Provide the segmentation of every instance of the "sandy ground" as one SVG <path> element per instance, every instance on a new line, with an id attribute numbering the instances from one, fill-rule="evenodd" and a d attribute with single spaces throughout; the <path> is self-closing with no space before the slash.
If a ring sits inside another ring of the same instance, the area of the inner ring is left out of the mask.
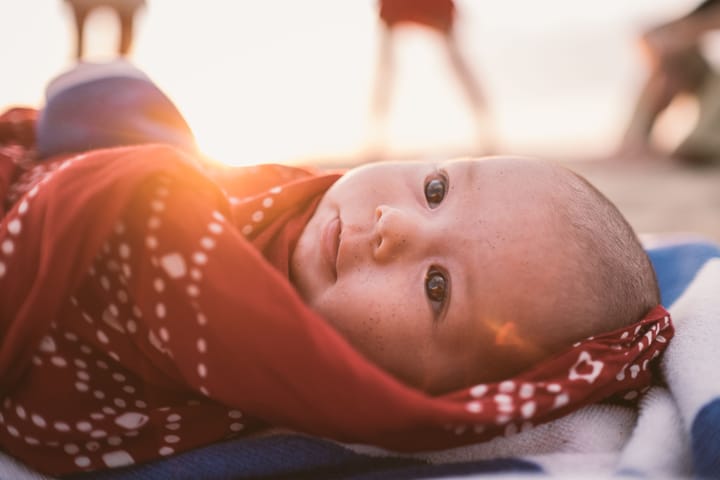
<path id="1" fill-rule="evenodd" d="M 668 163 L 651 162 L 627 163 L 592 161 L 565 163 L 568 167 L 583 175 L 615 203 L 639 233 L 685 233 L 702 235 L 720 243 L 720 165 L 709 168 L 695 169 Z"/>

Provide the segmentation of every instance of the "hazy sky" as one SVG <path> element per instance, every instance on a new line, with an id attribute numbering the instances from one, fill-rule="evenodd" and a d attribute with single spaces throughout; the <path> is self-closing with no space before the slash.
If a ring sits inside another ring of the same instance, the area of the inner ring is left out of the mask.
<path id="1" fill-rule="evenodd" d="M 210 155 L 228 162 L 249 163 L 351 155 L 363 150 L 370 135 L 368 107 L 375 70 L 377 38 L 375 2 L 371 0 L 148 0 L 148 8 L 139 14 L 133 60 L 147 71 L 175 100 L 197 134 L 200 145 Z M 644 73 L 632 37 L 645 26 L 683 12 L 697 2 L 689 0 L 542 0 L 458 0 L 463 49 L 490 96 L 505 152 L 588 156 L 607 153 L 616 141 Z M 407 29 L 397 50 L 398 66 L 387 139 L 393 151 L 467 149 L 473 145 L 474 121 L 453 76 L 448 71 L 436 38 L 422 29 Z M 0 104 L 41 105 L 44 85 L 50 77 L 72 64 L 73 41 L 69 12 L 62 0 L 0 0 L 0 55 L 5 73 L 0 78 Z M 90 18 L 90 54 L 93 59 L 107 58 L 114 50 L 117 28 L 113 18 L 101 12 Z"/>

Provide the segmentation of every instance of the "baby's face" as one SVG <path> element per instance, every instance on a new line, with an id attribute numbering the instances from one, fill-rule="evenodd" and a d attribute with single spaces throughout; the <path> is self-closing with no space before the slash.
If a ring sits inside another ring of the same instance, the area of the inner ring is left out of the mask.
<path id="1" fill-rule="evenodd" d="M 510 377 L 548 355 L 557 341 L 557 325 L 548 325 L 554 289 L 563 288 L 560 262 L 554 260 L 563 247 L 556 232 L 562 227 L 553 209 L 558 168 L 537 160 L 512 158 L 493 158 L 435 163 L 375 163 L 350 171 L 328 190 L 302 234 L 291 259 L 291 279 L 305 300 L 369 359 L 408 384 L 436 393 L 484 381 L 492 381 Z"/>

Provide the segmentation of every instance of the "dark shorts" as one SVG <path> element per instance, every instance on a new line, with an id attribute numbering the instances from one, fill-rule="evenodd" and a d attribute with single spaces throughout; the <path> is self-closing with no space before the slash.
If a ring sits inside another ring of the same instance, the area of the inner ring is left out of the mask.
<path id="1" fill-rule="evenodd" d="M 101 148 L 146 143 L 167 143 L 192 152 L 196 151 L 195 140 L 190 128 L 172 101 L 144 74 L 128 64 L 118 68 L 108 68 L 106 64 L 89 65 L 85 64 L 57 78 L 48 86 L 46 104 L 40 112 L 37 125 L 37 145 L 40 158 Z"/>

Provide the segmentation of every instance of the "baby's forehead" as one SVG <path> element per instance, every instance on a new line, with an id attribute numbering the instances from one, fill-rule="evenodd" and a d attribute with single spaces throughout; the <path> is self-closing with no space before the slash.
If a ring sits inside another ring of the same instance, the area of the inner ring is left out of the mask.
<path id="1" fill-rule="evenodd" d="M 566 201 L 572 193 L 577 182 L 572 172 L 561 166 L 549 161 L 525 157 L 486 157 L 448 160 L 437 164 L 437 168 L 448 172 L 451 189 L 463 191 L 463 195 L 474 197 L 495 199 L 504 202 L 512 201 L 517 202 L 529 201 L 536 204 L 535 209 L 540 211 L 543 206 L 558 201 Z"/>
<path id="2" fill-rule="evenodd" d="M 576 197 L 571 186 L 573 182 L 571 172 L 546 161 L 524 158 L 510 158 L 492 157 L 487 159 L 470 159 L 447 162 L 445 167 L 452 173 L 453 166 L 464 163 L 467 169 L 460 170 L 470 181 L 460 178 L 454 182 L 451 175 L 451 190 L 454 184 L 457 189 L 448 197 L 450 202 L 458 201 L 460 207 L 452 212 L 459 224 L 456 234 L 467 239 L 470 251 L 477 251 L 481 263 L 490 261 L 500 263 L 510 270 L 515 263 L 521 263 L 525 268 L 532 267 L 546 272 L 550 270 L 557 255 L 569 254 L 568 247 L 574 238 L 572 226 L 581 222 L 573 208 L 569 208 Z"/>
<path id="3" fill-rule="evenodd" d="M 529 173 L 551 175 L 560 173 L 567 170 L 565 168 L 554 162 L 544 159 L 531 157 L 515 156 L 490 156 L 488 157 L 463 157 L 448 159 L 438 162 L 442 167 L 449 168 L 456 166 L 463 165 L 467 167 L 487 172 L 496 171 L 502 171 L 510 175 L 520 175 Z"/>

